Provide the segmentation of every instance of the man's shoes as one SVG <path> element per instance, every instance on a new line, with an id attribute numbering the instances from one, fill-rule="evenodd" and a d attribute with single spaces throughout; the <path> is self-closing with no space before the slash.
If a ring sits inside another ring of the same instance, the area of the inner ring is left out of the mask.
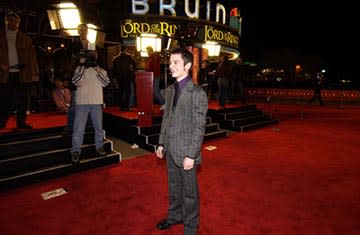
<path id="1" fill-rule="evenodd" d="M 171 223 L 167 221 L 169 220 L 165 219 L 163 220 L 156 225 L 156 226 L 159 230 L 163 230 L 167 229 L 173 225 L 184 223 L 182 221 L 178 222 L 171 222 Z"/>
<path id="2" fill-rule="evenodd" d="M 96 151 L 98 155 L 99 156 L 103 156 L 107 155 L 107 153 L 104 149 L 103 147 L 99 147 L 101 148 L 97 148 Z"/>
<path id="3" fill-rule="evenodd" d="M 32 126 L 27 124 L 22 124 L 24 125 L 18 125 L 17 128 L 20 129 L 32 129 L 33 127 Z"/>
<path id="4" fill-rule="evenodd" d="M 72 155 L 72 163 L 74 166 L 78 166 L 80 162 L 80 152 L 73 152 Z"/>

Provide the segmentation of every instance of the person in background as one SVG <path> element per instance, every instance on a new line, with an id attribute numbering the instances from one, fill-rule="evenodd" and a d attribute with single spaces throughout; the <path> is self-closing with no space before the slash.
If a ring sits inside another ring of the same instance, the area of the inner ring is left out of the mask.
<path id="1" fill-rule="evenodd" d="M 209 67 L 209 62 L 208 60 L 204 60 L 201 65 L 201 67 L 199 71 L 199 78 L 198 83 L 204 90 L 207 95 L 208 95 L 209 89 L 209 72 L 210 74 Z"/>
<path id="2" fill-rule="evenodd" d="M 129 104 L 129 108 L 136 106 L 137 102 L 136 85 L 136 71 L 137 67 L 131 66 L 132 80 L 130 92 Z M 133 58 L 135 57 L 135 55 L 133 51 L 131 50 L 127 50 L 127 54 Z"/>
<path id="3" fill-rule="evenodd" d="M 225 108 L 225 104 L 227 100 L 229 91 L 229 83 L 231 68 L 231 63 L 228 58 L 227 56 L 224 56 L 222 60 L 218 66 L 216 70 L 216 74 L 218 78 L 218 86 L 219 90 L 218 99 L 219 106 L 222 108 Z"/>
<path id="4" fill-rule="evenodd" d="M 83 50 L 88 50 L 88 48 L 89 42 L 87 38 L 88 32 L 88 27 L 86 23 L 82 23 L 80 24 L 79 24 L 77 29 L 78 31 L 79 37 L 74 39 L 73 46 L 72 44 L 73 55 L 77 56 L 79 52 Z"/>
<path id="5" fill-rule="evenodd" d="M 69 89 L 64 86 L 64 81 L 60 78 L 58 77 L 54 79 L 55 87 L 52 92 L 52 96 L 54 101 L 57 108 L 60 112 L 65 112 L 67 113 L 70 106 L 71 100 L 71 93 Z"/>
<path id="6" fill-rule="evenodd" d="M 6 28 L 0 32 L 0 129 L 5 128 L 9 118 L 13 106 L 16 110 L 16 120 L 17 128 L 24 129 L 30 129 L 33 127 L 26 123 L 26 115 L 28 100 L 33 84 L 39 80 L 39 73 L 36 53 L 31 39 L 27 34 L 22 32 L 19 29 L 20 17 L 17 13 L 10 12 L 5 17 Z"/>
<path id="7" fill-rule="evenodd" d="M 184 235 L 196 235 L 199 225 L 199 193 L 197 177 L 197 167 L 201 162 L 201 149 L 205 131 L 208 102 L 207 96 L 203 89 L 198 85 L 193 83 L 189 73 L 193 64 L 193 56 L 187 49 L 176 49 L 170 53 L 169 68 L 173 76 L 176 80 L 173 84 L 167 87 L 163 92 L 165 100 L 164 111 L 159 139 L 159 145 L 156 151 L 157 158 L 166 157 L 168 177 L 168 182 L 169 204 L 167 217 L 157 224 L 157 228 L 161 230 L 166 229 L 176 224 L 184 223 Z"/>
<path id="8" fill-rule="evenodd" d="M 85 62 L 85 58 L 81 58 L 81 52 L 87 51 L 89 42 L 87 38 L 88 32 L 88 28 L 87 24 L 83 23 L 79 24 L 77 29 L 78 31 L 79 37 L 75 38 L 71 46 L 72 48 L 72 55 L 71 62 L 72 72 L 76 70 L 75 69 L 79 64 L 83 64 Z M 77 87 L 71 82 L 73 81 L 69 81 L 69 88 L 71 92 L 71 99 L 70 106 L 67 113 L 67 128 L 65 129 L 66 133 L 70 134 L 73 132 L 75 115 L 75 103 L 76 91 Z M 87 128 L 91 128 L 92 127 L 91 122 L 91 118 L 89 115 L 89 120 L 85 121 L 87 122 Z M 73 74 L 72 74 L 69 78 L 70 80 L 73 75 Z"/>
<path id="9" fill-rule="evenodd" d="M 315 82 L 314 89 L 314 93 L 313 97 L 309 100 L 307 105 L 309 108 L 311 104 L 316 100 L 318 100 L 321 106 L 325 105 L 324 104 L 321 93 L 322 86 L 323 80 L 323 78 L 321 78 L 317 77 Z"/>
<path id="10" fill-rule="evenodd" d="M 151 46 L 147 46 L 146 49 L 149 56 L 147 64 L 147 71 L 153 72 L 153 91 L 156 104 L 157 103 L 161 105 L 165 104 L 164 98 L 161 93 L 160 90 L 161 74 L 160 69 L 161 59 L 159 54 L 155 52 Z"/>
<path id="11" fill-rule="evenodd" d="M 104 141 L 104 133 L 102 125 L 103 88 L 108 85 L 110 81 L 105 70 L 97 65 L 96 56 L 96 52 L 92 51 L 80 59 L 85 59 L 84 63 L 79 65 L 76 69 L 72 80 L 73 84 L 77 87 L 75 101 L 75 115 L 72 139 L 72 147 L 71 152 L 73 165 L 78 165 L 80 161 L 81 147 L 83 141 L 86 124 L 89 115 L 91 116 L 91 120 L 94 128 L 94 135 L 96 151 L 99 156 L 103 156 L 107 154 L 103 147 Z"/>
<path id="12" fill-rule="evenodd" d="M 129 111 L 130 95 L 132 85 L 135 89 L 135 82 L 134 71 L 136 70 L 137 64 L 131 56 L 126 53 L 126 46 L 122 45 L 120 49 L 120 54 L 116 56 L 113 60 L 112 65 L 112 72 L 113 76 L 117 81 L 119 85 L 120 91 L 120 111 Z"/>
<path id="13" fill-rule="evenodd" d="M 246 104 L 247 100 L 246 96 L 244 92 L 244 72 L 245 68 L 243 64 L 243 59 L 240 55 L 232 65 L 231 71 L 230 74 L 229 95 L 232 100 L 236 100 L 239 96 L 241 104 Z"/>

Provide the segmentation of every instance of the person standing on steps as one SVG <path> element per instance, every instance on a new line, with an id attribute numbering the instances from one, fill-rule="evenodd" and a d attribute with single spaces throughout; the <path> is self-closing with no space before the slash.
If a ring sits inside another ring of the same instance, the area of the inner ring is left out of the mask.
<path id="1" fill-rule="evenodd" d="M 83 143 L 85 127 L 89 115 L 90 115 L 94 130 L 94 135 L 96 151 L 99 156 L 103 156 L 107 154 L 103 147 L 104 143 L 104 133 L 102 123 L 103 90 L 103 87 L 107 86 L 110 82 L 106 70 L 97 65 L 97 56 L 95 51 L 91 51 L 87 54 L 83 54 L 81 58 L 85 59 L 84 63 L 79 65 L 76 69 L 72 79 L 73 84 L 77 87 L 75 101 L 75 105 L 74 109 L 75 113 L 74 125 L 72 139 L 72 147 L 71 152 L 73 165 L 78 165 L 80 161 L 81 147 Z"/>

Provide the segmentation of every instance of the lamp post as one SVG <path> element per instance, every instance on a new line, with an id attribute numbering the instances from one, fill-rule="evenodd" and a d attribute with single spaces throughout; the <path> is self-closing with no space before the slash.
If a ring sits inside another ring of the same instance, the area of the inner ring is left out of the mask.
<path id="1" fill-rule="evenodd" d="M 47 11 L 50 24 L 52 30 L 59 30 L 57 29 L 63 30 L 68 34 L 72 36 L 78 35 L 77 30 L 78 25 L 81 23 L 81 19 L 79 10 L 78 9 L 75 4 L 71 3 L 60 3 L 55 5 L 55 9 Z"/>
<path id="2" fill-rule="evenodd" d="M 137 51 L 139 51 L 142 57 L 148 57 L 148 54 L 146 49 L 149 45 L 150 46 L 153 48 L 154 52 L 161 52 L 161 38 L 157 37 L 157 35 L 153 34 L 146 33 L 142 33 L 141 35 L 136 38 Z"/>
<path id="3" fill-rule="evenodd" d="M 220 50 L 221 46 L 216 42 L 211 41 L 207 41 L 204 45 L 203 43 L 203 48 L 204 48 L 208 50 L 208 56 L 219 56 L 220 52 Z"/>
<path id="4" fill-rule="evenodd" d="M 55 5 L 55 9 L 52 9 L 47 11 L 50 24 L 52 30 L 63 30 L 67 34 L 71 36 L 77 36 L 79 35 L 78 31 L 78 27 L 82 20 L 80 13 L 76 5 L 70 2 L 71 3 L 60 3 Z M 96 43 L 98 35 L 98 31 L 97 26 L 91 24 L 87 24 L 88 29 L 87 38 L 89 42 L 88 47 L 89 50 L 96 50 Z M 100 35 L 101 38 L 101 32 Z"/>

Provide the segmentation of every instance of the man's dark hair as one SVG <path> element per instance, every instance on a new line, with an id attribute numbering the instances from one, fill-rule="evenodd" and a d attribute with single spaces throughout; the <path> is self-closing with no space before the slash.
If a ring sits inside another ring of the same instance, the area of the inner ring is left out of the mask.
<path id="1" fill-rule="evenodd" d="M 88 27 L 86 23 L 80 23 L 77 28 L 78 30 L 82 27 L 84 26 L 85 27 L 88 29 Z"/>
<path id="2" fill-rule="evenodd" d="M 126 46 L 122 45 L 120 49 L 121 52 L 125 52 L 126 50 Z"/>
<path id="3" fill-rule="evenodd" d="M 188 64 L 186 63 L 191 63 L 193 66 L 193 59 L 194 61 L 192 53 L 187 50 L 188 49 L 182 48 L 178 48 L 174 49 L 171 53 L 172 54 L 179 54 L 181 55 L 183 60 L 184 60 L 184 65 Z"/>
<path id="4" fill-rule="evenodd" d="M 17 13 L 10 11 L 12 12 L 8 12 L 5 17 L 6 18 L 10 17 L 14 17 L 18 19 L 19 21 L 20 19 L 19 13 L 18 15 Z"/>
<path id="5" fill-rule="evenodd" d="M 209 60 L 206 59 L 202 61 L 202 64 L 209 65 L 210 64 Z"/>

